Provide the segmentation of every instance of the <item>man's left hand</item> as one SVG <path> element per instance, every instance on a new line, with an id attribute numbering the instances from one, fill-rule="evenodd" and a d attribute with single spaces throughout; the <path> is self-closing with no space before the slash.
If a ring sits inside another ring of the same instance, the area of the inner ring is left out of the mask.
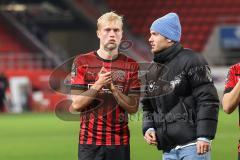
<path id="1" fill-rule="evenodd" d="M 198 140 L 197 143 L 197 152 L 199 155 L 207 153 L 209 150 L 210 152 L 211 147 L 209 142 L 205 142 L 205 141 Z"/>

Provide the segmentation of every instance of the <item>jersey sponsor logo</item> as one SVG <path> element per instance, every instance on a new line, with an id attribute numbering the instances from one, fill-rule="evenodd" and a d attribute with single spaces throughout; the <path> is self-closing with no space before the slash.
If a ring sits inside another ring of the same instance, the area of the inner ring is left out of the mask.
<path id="1" fill-rule="evenodd" d="M 109 88 L 103 87 L 101 90 L 102 93 L 106 93 L 111 94 L 112 93 L 110 89 Z M 123 92 L 124 90 L 124 86 L 116 85 L 114 85 L 119 91 Z M 88 89 L 90 89 L 90 87 L 94 84 L 88 84 Z"/>

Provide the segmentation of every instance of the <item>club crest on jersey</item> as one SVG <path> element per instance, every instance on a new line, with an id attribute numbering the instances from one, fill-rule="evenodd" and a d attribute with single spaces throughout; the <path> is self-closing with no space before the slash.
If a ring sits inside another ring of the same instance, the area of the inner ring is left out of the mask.
<path id="1" fill-rule="evenodd" d="M 112 75 L 113 82 L 114 81 L 118 81 L 122 82 L 125 81 L 125 73 L 126 75 L 125 71 L 121 70 L 116 70 L 118 71 L 114 71 Z"/>

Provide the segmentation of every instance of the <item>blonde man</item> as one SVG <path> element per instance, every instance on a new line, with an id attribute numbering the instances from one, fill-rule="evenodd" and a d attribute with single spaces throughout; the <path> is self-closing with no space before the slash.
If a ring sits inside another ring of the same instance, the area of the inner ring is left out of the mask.
<path id="1" fill-rule="evenodd" d="M 122 38 L 123 29 L 122 31 L 123 24 L 122 17 L 112 11 L 104 14 L 98 19 L 97 26 L 97 36 L 100 41 L 100 48 L 96 51 L 92 51 L 86 54 L 82 54 L 76 57 L 72 66 L 71 81 L 72 104 L 72 108 L 81 112 L 80 123 L 81 123 L 79 137 L 79 145 L 78 160 L 130 160 L 129 133 L 127 117 L 129 112 L 131 114 L 137 112 L 138 108 L 138 103 L 140 84 L 138 78 L 138 64 L 130 58 L 120 53 L 118 48 Z"/>

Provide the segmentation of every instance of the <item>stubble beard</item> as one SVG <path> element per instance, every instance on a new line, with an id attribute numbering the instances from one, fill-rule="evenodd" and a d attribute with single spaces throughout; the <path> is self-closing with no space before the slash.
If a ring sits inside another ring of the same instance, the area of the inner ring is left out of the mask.
<path id="1" fill-rule="evenodd" d="M 115 50 L 117 48 L 117 44 L 115 43 L 106 43 L 108 44 L 104 45 L 104 50 L 108 52 Z"/>

